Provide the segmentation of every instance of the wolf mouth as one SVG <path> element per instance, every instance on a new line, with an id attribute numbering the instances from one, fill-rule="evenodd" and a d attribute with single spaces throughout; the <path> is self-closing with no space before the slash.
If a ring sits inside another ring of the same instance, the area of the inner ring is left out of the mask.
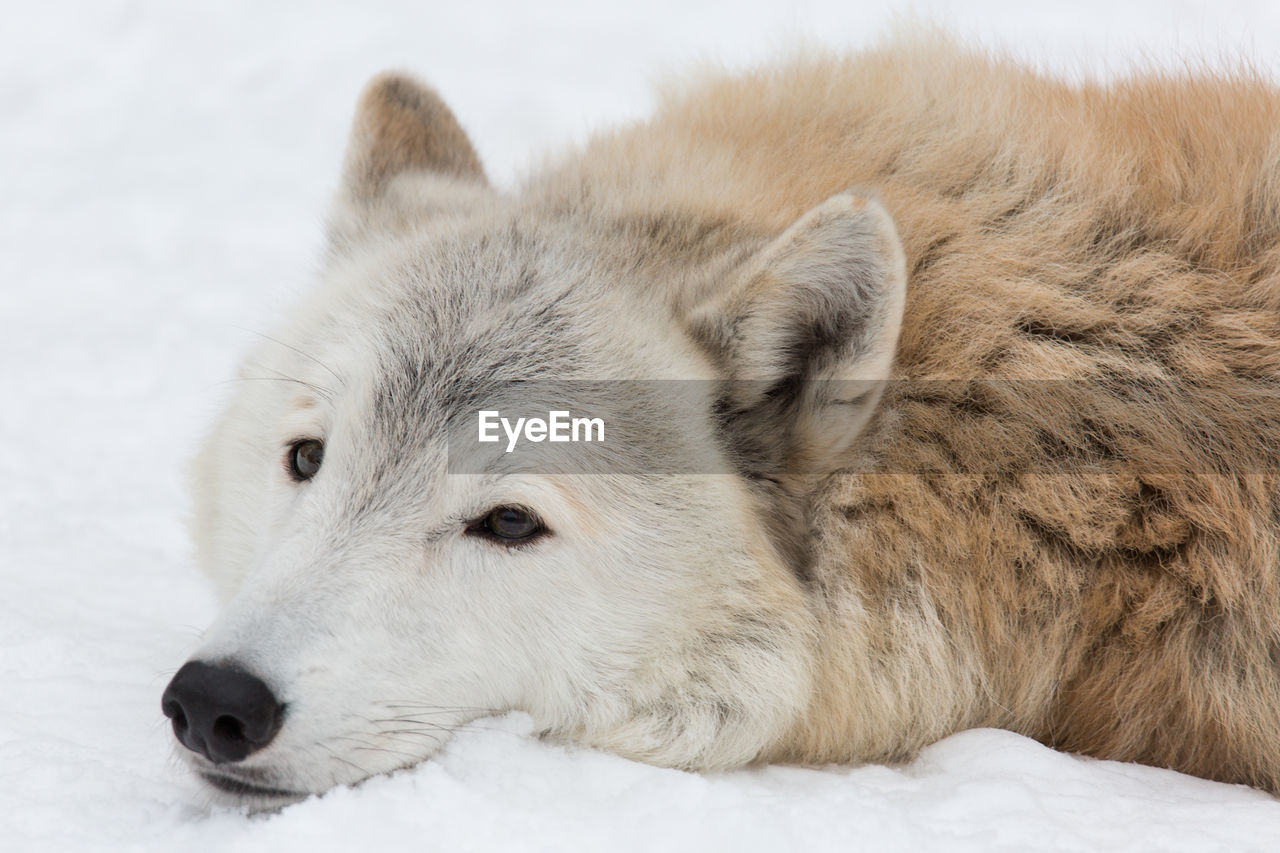
<path id="1" fill-rule="evenodd" d="M 300 798 L 308 795 L 304 793 L 285 789 L 262 786 L 229 776 L 206 772 L 199 772 L 201 778 L 214 787 L 224 792 L 239 796 L 251 797 Z"/>

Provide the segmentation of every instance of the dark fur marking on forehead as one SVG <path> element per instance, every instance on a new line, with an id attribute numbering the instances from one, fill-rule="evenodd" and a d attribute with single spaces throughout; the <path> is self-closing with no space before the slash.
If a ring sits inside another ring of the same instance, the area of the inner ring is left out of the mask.
<path id="1" fill-rule="evenodd" d="M 474 291 L 452 299 L 451 307 L 420 302 L 404 306 L 382 348 L 379 385 L 375 393 L 374 418 L 381 430 L 394 432 L 403 441 L 443 435 L 446 429 L 501 395 L 511 382 L 561 379 L 572 376 L 575 368 L 583 362 L 583 345 L 565 306 L 573 290 L 571 286 L 552 293 L 538 293 L 534 268 L 525 265 L 510 283 L 479 294 Z M 475 322 L 477 317 L 492 318 L 484 323 Z"/>

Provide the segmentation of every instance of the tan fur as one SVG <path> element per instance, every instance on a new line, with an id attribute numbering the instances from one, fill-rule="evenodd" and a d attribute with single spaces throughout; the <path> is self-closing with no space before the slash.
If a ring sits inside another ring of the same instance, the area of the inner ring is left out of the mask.
<path id="1" fill-rule="evenodd" d="M 1253 74 L 1143 75 L 1112 85 L 1072 86 L 928 39 L 848 59 L 808 60 L 706 83 L 669 97 L 654 121 L 594 140 L 579 159 L 530 184 L 531 203 L 554 209 L 588 205 L 659 246 L 648 258 L 677 312 L 689 311 L 712 293 L 719 278 L 689 274 L 783 229 L 826 198 L 850 186 L 873 187 L 898 224 L 911 276 L 896 379 L 852 460 L 814 498 L 815 566 L 824 634 L 820 689 L 805 718 L 768 757 L 811 762 L 899 758 L 963 726 L 1000 725 L 1062 748 L 1280 790 L 1280 503 L 1273 473 L 1280 427 L 1280 93 Z M 1145 409 L 1107 389 L 1115 376 L 1193 383 L 1195 394 L 1172 393 Z M 969 380 L 1075 380 L 1050 399 L 1024 385 L 972 386 Z M 1059 453 L 1088 463 L 1092 440 L 1111 467 L 1096 473 L 1060 464 Z M 919 380 L 942 380 L 927 394 Z"/>

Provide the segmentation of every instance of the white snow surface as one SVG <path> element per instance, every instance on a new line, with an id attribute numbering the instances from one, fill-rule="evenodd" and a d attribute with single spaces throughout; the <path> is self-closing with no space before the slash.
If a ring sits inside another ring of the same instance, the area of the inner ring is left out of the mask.
<path id="1" fill-rule="evenodd" d="M 0 849 L 5 850 L 640 850 L 1280 850 L 1280 801 L 1260 792 L 1156 769 L 1063 755 L 1005 731 L 958 733 L 902 767 L 766 768 L 697 776 L 537 741 L 520 713 L 471 727 L 433 761 L 261 817 L 206 806 L 196 784 L 177 765 L 159 693 L 216 612 L 211 589 L 193 567 L 184 528 L 183 464 L 223 398 L 237 357 L 306 288 L 316 269 L 324 205 L 334 187 L 352 105 L 363 82 L 380 68 L 406 68 L 433 82 L 457 111 L 498 183 L 512 187 L 527 164 L 600 126 L 646 114 L 655 80 L 706 59 L 741 67 L 801 42 L 855 50 L 879 38 L 899 10 L 886 3 L 656 0 L 620 6 L 585 0 L 511 4 L 401 2 L 321 3 L 3 0 L 0 46 Z M 1140 62 L 1175 67 L 1187 57 L 1220 65 L 1246 56 L 1275 77 L 1280 60 L 1280 5 L 1266 2 L 1074 2 L 1060 4 L 986 0 L 916 3 L 920 16 L 1066 76 L 1111 75 Z"/>

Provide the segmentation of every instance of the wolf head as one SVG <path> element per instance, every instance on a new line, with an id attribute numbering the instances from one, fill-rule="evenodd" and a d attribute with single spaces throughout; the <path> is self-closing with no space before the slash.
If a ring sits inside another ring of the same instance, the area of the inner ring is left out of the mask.
<path id="1" fill-rule="evenodd" d="M 507 710 L 525 710 L 545 734 L 662 765 L 704 770 L 745 764 L 776 752 L 814 699 L 822 610 L 807 573 L 806 496 L 835 468 L 870 416 L 892 360 L 903 306 L 904 262 L 891 220 L 877 203 L 847 193 L 828 200 L 780 234 L 741 234 L 731 246 L 689 263 L 597 200 L 570 207 L 492 190 L 465 133 L 434 92 L 401 76 L 375 79 L 359 105 L 321 283 L 247 359 L 232 400 L 193 464 L 196 554 L 225 599 L 225 611 L 166 691 L 162 704 L 193 768 L 215 789 L 261 806 L 418 763 L 472 719 Z M 477 410 L 513 383 L 580 381 L 641 387 L 608 425 L 611 441 L 590 448 L 596 468 L 563 475 L 513 464 L 500 445 L 475 457 L 465 473 L 450 463 L 449 436 L 473 428 Z"/>

